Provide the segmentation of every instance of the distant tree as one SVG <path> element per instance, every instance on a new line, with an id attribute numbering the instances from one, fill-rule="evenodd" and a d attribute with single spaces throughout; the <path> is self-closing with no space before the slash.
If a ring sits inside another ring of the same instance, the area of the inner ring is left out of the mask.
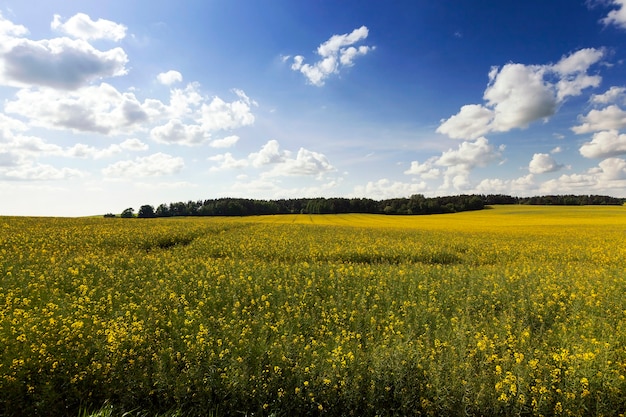
<path id="1" fill-rule="evenodd" d="M 127 208 L 121 213 L 121 217 L 124 218 L 130 218 L 134 217 L 134 209 L 132 208 Z"/>
<path id="2" fill-rule="evenodd" d="M 169 207 L 170 215 L 173 216 L 185 216 L 189 215 L 188 209 L 186 204 L 182 202 L 178 202 L 174 203 L 170 203 Z"/>
<path id="3" fill-rule="evenodd" d="M 152 205 L 142 205 L 139 210 L 138 213 L 138 217 L 141 218 L 153 218 L 155 217 L 155 213 L 154 208 Z"/>
<path id="4" fill-rule="evenodd" d="M 167 217 L 171 216 L 171 214 L 168 205 L 164 204 L 161 204 L 157 207 L 155 215 L 158 217 Z"/>
<path id="5" fill-rule="evenodd" d="M 114 218 L 116 217 L 115 214 L 111 213 L 108 213 L 104 215 L 104 218 Z"/>

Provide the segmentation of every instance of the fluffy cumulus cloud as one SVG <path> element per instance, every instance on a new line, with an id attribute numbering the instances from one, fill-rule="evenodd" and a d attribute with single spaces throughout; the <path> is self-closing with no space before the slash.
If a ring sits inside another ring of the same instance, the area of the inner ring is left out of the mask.
<path id="1" fill-rule="evenodd" d="M 235 92 L 239 99 L 229 103 L 218 97 L 214 97 L 210 102 L 202 104 L 200 118 L 200 122 L 204 129 L 211 131 L 224 130 L 232 129 L 253 124 L 255 120 L 255 118 L 251 111 L 251 106 L 255 106 L 258 104 L 253 101 L 241 90 L 236 89 Z"/>
<path id="2" fill-rule="evenodd" d="M 23 36 L 29 33 L 28 29 L 22 25 L 15 24 L 4 17 L 0 11 L 0 38 L 4 41 L 12 37 L 17 36 Z"/>
<path id="3" fill-rule="evenodd" d="M 588 112 L 588 114 L 579 118 L 580 124 L 571 129 L 577 134 L 583 134 L 598 131 L 605 130 L 620 129 L 626 127 L 626 112 L 616 105 L 611 105 L 602 109 L 593 109 Z"/>
<path id="4" fill-rule="evenodd" d="M 135 138 L 131 139 L 128 139 L 119 144 L 113 144 L 106 148 L 101 149 L 81 143 L 75 145 L 63 152 L 64 155 L 79 158 L 84 158 L 99 159 L 111 157 L 120 154 L 124 151 L 129 151 L 136 152 L 148 150 L 148 145 Z"/>
<path id="5" fill-rule="evenodd" d="M 5 104 L 5 111 L 30 119 L 31 124 L 42 127 L 80 132 L 92 132 L 104 134 L 133 131 L 139 128 L 142 123 L 147 121 L 149 117 L 149 103 L 140 103 L 133 93 L 121 93 L 111 85 L 103 83 L 98 86 L 86 87 L 76 91 L 66 92 L 50 89 L 22 89 L 16 95 L 16 99 Z"/>
<path id="6" fill-rule="evenodd" d="M 502 146 L 496 149 L 486 138 L 481 137 L 474 141 L 466 141 L 460 144 L 457 149 L 450 149 L 442 154 L 436 161 L 436 164 L 449 167 L 453 167 L 458 170 L 469 171 L 476 167 L 483 167 L 492 162 L 500 159 L 504 147 Z"/>
<path id="7" fill-rule="evenodd" d="M 47 164 L 35 163 L 29 163 L 25 164 L 22 164 L 17 167 L 5 170 L 0 169 L 0 178 L 5 180 L 38 181 L 63 180 L 83 176 L 82 172 L 78 170 L 69 168 L 57 168 Z"/>
<path id="8" fill-rule="evenodd" d="M 118 47 L 106 50 L 100 50 L 91 45 L 86 39 L 112 36 L 117 40 L 123 33 L 112 34 L 117 31 L 105 26 L 109 24 L 118 27 L 115 23 L 106 21 L 93 22 L 85 15 L 78 15 L 66 22 L 67 28 L 56 17 L 52 27 L 65 28 L 75 36 L 75 39 L 64 37 L 50 39 L 34 40 L 23 37 L 28 34 L 27 28 L 14 24 L 0 15 L 0 84 L 17 87 L 37 86 L 68 90 L 76 89 L 98 79 L 123 75 L 127 73 L 128 58 L 124 50 Z M 92 38 L 77 35 L 88 32 L 92 33 Z"/>
<path id="9" fill-rule="evenodd" d="M 494 115 L 494 111 L 481 105 L 472 104 L 462 106 L 459 112 L 446 120 L 438 127 L 437 132 L 444 134 L 455 139 L 475 139 L 491 131 Z"/>
<path id="10" fill-rule="evenodd" d="M 505 149 L 504 144 L 496 148 L 484 137 L 480 137 L 473 141 L 464 141 L 455 149 L 449 149 L 441 154 L 439 157 L 433 157 L 422 163 L 413 160 L 410 168 L 403 173 L 418 176 L 422 179 L 435 179 L 442 176 L 444 181 L 441 187 L 441 191 L 452 189 L 459 191 L 465 191 L 471 189 L 471 184 L 469 177 L 472 170 L 478 167 L 484 167 L 491 163 L 502 159 L 502 153 Z M 442 167 L 441 171 L 436 165 Z"/>
<path id="11" fill-rule="evenodd" d="M 58 168 L 51 165 L 39 162 L 40 159 L 48 157 L 57 157 L 98 159 L 112 157 L 125 151 L 130 152 L 137 152 L 147 150 L 148 146 L 137 138 L 127 139 L 118 144 L 112 144 L 105 148 L 98 148 L 81 143 L 65 148 L 34 136 L 27 136 L 19 133 L 9 135 L 0 141 L 0 179 L 7 180 L 34 181 L 65 180 L 77 177 L 85 177 L 84 173 L 76 169 L 64 167 Z"/>
<path id="12" fill-rule="evenodd" d="M 280 146 L 277 140 L 270 140 L 263 146 L 259 152 L 251 153 L 248 158 L 251 162 L 252 166 L 259 167 L 266 165 L 282 163 L 288 159 L 290 155 L 290 151 L 284 151 L 280 150 Z"/>
<path id="13" fill-rule="evenodd" d="M 0 180 L 9 181 L 36 181 L 65 180 L 77 177 L 83 177 L 84 173 L 79 170 L 65 167 L 59 168 L 39 162 L 39 159 L 50 156 L 66 156 L 67 150 L 58 145 L 47 142 L 37 136 L 29 136 L 22 134 L 22 127 L 18 123 L 15 130 L 7 128 L 3 131 L 0 140 Z M 0 121 L 11 121 L 3 116 Z"/>
<path id="14" fill-rule="evenodd" d="M 415 194 L 419 194 L 424 192 L 429 188 L 425 182 L 409 182 L 394 181 L 384 178 L 379 180 L 367 182 L 364 186 L 356 186 L 351 197 L 360 198 L 364 197 L 381 200 L 384 199 L 406 197 Z"/>
<path id="15" fill-rule="evenodd" d="M 537 185 L 535 183 L 533 174 L 528 174 L 528 175 L 514 179 L 509 180 L 499 179 L 483 179 L 476 187 L 476 192 L 483 194 L 510 194 L 524 196 L 522 195 L 527 195 L 533 192 L 537 189 Z"/>
<path id="16" fill-rule="evenodd" d="M 264 174 L 266 176 L 309 176 L 321 178 L 324 173 L 335 171 L 335 169 L 329 161 L 326 156 L 320 153 L 308 150 L 304 148 L 300 148 L 294 158 L 288 158 L 281 162 L 273 166 L 272 170 Z"/>
<path id="17" fill-rule="evenodd" d="M 106 51 L 99 51 L 83 40 L 75 40 L 63 38 L 49 40 L 33 41 L 25 39 L 16 39 L 4 45 L 0 53 L 0 84 L 20 87 L 34 85 L 70 90 L 78 88 L 93 80 L 101 78 L 124 75 L 127 71 L 125 66 L 128 61 L 127 55 L 122 48 L 116 48 Z"/>
<path id="18" fill-rule="evenodd" d="M 161 84 L 166 85 L 170 85 L 176 83 L 184 81 L 182 75 L 179 71 L 171 70 L 166 72 L 158 74 L 157 79 Z"/>
<path id="19" fill-rule="evenodd" d="M 626 180 L 626 161 L 620 158 L 616 158 L 608 158 L 600 162 L 597 169 L 590 171 L 593 173 L 598 174 L 601 179 L 609 181 L 615 181 Z"/>
<path id="20" fill-rule="evenodd" d="M 586 74 L 588 69 L 605 55 L 602 49 L 587 48 L 575 52 L 563 58 L 555 64 L 529 65 L 514 63 L 507 64 L 500 68 L 495 66 L 489 73 L 489 82 L 483 96 L 485 104 L 473 104 L 462 106 L 458 114 L 442 121 L 436 131 L 455 139 L 474 139 L 491 132 L 504 132 L 517 128 L 524 128 L 534 121 L 548 118 L 555 114 L 560 104 L 569 97 L 580 95 L 585 88 L 598 86 L 602 78 Z"/>
<path id="21" fill-rule="evenodd" d="M 119 41 L 125 38 L 127 28 L 123 25 L 108 20 L 102 19 L 94 21 L 87 15 L 83 13 L 78 13 L 63 23 L 60 15 L 55 15 L 51 24 L 51 28 L 58 31 L 79 39 L 90 40 L 108 39 L 114 41 Z"/>
<path id="22" fill-rule="evenodd" d="M 593 94 L 590 99 L 590 102 L 594 104 L 607 104 L 614 103 L 620 101 L 624 101 L 626 91 L 625 87 L 612 86 L 611 88 L 604 93 L 600 94 Z"/>
<path id="23" fill-rule="evenodd" d="M 141 103 L 132 91 L 121 92 L 107 82 L 99 85 L 84 87 L 74 91 L 64 91 L 47 88 L 25 88 L 17 92 L 14 99 L 5 103 L 5 112 L 29 119 L 31 125 L 40 127 L 78 132 L 88 132 L 106 135 L 126 134 L 146 130 L 151 124 L 156 125 L 151 130 L 151 138 L 157 142 L 191 146 L 201 144 L 209 140 L 213 132 L 233 129 L 252 124 L 255 119 L 251 108 L 257 104 L 239 90 L 235 90 L 236 99 L 230 103 L 218 97 L 203 97 L 198 91 L 198 86 L 192 84 L 183 89 L 172 89 L 169 104 L 153 99 L 146 99 Z"/>
<path id="24" fill-rule="evenodd" d="M 101 171 L 106 177 L 114 177 L 127 179 L 131 179 L 141 177 L 152 177 L 176 174 L 182 170 L 184 166 L 184 160 L 180 157 L 176 157 L 162 153 L 157 153 L 144 157 L 138 157 L 133 160 L 127 160 L 119 161 L 108 166 Z"/>
<path id="25" fill-rule="evenodd" d="M 423 163 L 416 161 L 412 161 L 409 169 L 403 172 L 407 175 L 415 175 L 420 177 L 423 179 L 435 179 L 439 178 L 441 173 L 440 169 L 433 166 L 437 161 L 437 157 L 433 157 Z"/>
<path id="26" fill-rule="evenodd" d="M 10 152 L 20 156 L 20 158 L 35 157 L 46 155 L 57 155 L 63 152 L 63 148 L 57 145 L 48 143 L 39 137 L 22 135 L 16 135 L 7 140 L 0 142 L 0 151 Z"/>
<path id="27" fill-rule="evenodd" d="M 519 127 L 526 127 L 530 122 L 553 115 L 556 111 L 557 101 L 552 88 L 544 79 L 545 68 L 538 66 L 515 64 L 507 64 L 500 69 L 494 68 L 489 75 L 490 83 L 483 95 L 488 107 L 494 110 L 494 119 L 491 126 L 491 130 L 504 132 Z"/>
<path id="28" fill-rule="evenodd" d="M 227 169 L 249 167 L 264 169 L 260 175 L 264 178 L 284 176 L 305 176 L 322 178 L 323 174 L 335 171 L 336 170 L 325 155 L 304 148 L 300 148 L 294 157 L 291 151 L 281 149 L 277 140 L 270 140 L 257 152 L 250 153 L 246 159 L 235 159 L 231 153 L 210 157 L 209 160 L 214 161 L 220 164 L 211 168 L 212 171 Z"/>
<path id="29" fill-rule="evenodd" d="M 623 190 L 626 186 L 626 161 L 621 158 L 612 157 L 602 160 L 597 166 L 582 173 L 578 173 L 562 176 L 540 184 L 538 191 L 543 194 L 564 193 L 571 193 L 575 194 L 591 192 L 601 194 L 609 194 L 614 195 L 615 190 Z"/>
<path id="30" fill-rule="evenodd" d="M 588 158 L 603 158 L 625 154 L 626 154 L 626 134 L 619 134 L 617 130 L 612 130 L 608 131 L 603 131 L 595 133 L 591 141 L 583 144 L 580 148 L 581 155 Z"/>
<path id="31" fill-rule="evenodd" d="M 356 45 L 368 37 L 369 31 L 366 26 L 362 26 L 349 33 L 333 36 L 317 48 L 317 53 L 319 56 L 319 60 L 312 64 L 304 63 L 305 58 L 301 55 L 294 56 L 291 68 L 292 70 L 301 72 L 307 79 L 308 83 L 317 86 L 323 86 L 327 78 L 333 74 L 338 74 L 343 67 L 349 67 L 354 65 L 354 61 L 356 57 L 365 55 L 376 48 L 372 46 L 360 45 Z"/>
<path id="32" fill-rule="evenodd" d="M 188 145 L 188 146 L 200 144 L 207 140 L 210 136 L 209 132 L 204 129 L 199 125 L 188 125 L 183 123 L 177 119 L 173 119 L 168 121 L 165 125 L 159 126 L 152 129 L 150 134 L 151 138 L 157 142 L 168 144 L 173 144 Z"/>
<path id="33" fill-rule="evenodd" d="M 218 165 L 211 166 L 210 171 L 215 172 L 225 170 L 243 168 L 248 166 L 249 164 L 248 160 L 244 159 L 236 159 L 229 151 L 228 153 L 212 156 L 207 159 L 210 161 L 217 162 Z"/>
<path id="34" fill-rule="evenodd" d="M 609 4 L 615 7 L 614 9 L 610 11 L 606 17 L 600 21 L 606 25 L 615 25 L 624 29 L 626 29 L 626 0 L 609 0 Z"/>
<path id="35" fill-rule="evenodd" d="M 560 170 L 564 166 L 557 163 L 551 155 L 544 153 L 535 153 L 532 158 L 529 164 L 529 171 L 533 174 L 539 174 L 553 172 Z"/>
<path id="36" fill-rule="evenodd" d="M 211 141 L 209 145 L 210 146 L 214 148 L 228 148 L 233 146 L 239 141 L 240 137 L 236 135 L 232 135 L 220 139 L 216 139 Z"/>
<path id="37" fill-rule="evenodd" d="M 591 97 L 590 102 L 596 105 L 607 105 L 603 108 L 590 110 L 586 115 L 579 116 L 579 120 L 580 124 L 572 127 L 572 131 L 578 134 L 582 134 L 593 133 L 591 141 L 583 143 L 579 149 L 581 155 L 587 158 L 608 158 L 620 155 L 626 154 L 626 134 L 620 133 L 620 129 L 626 128 L 626 112 L 615 103 L 623 102 L 626 97 L 626 88 L 613 86 L 603 94 L 595 95 Z"/>
<path id="38" fill-rule="evenodd" d="M 219 131 L 231 131 L 235 129 L 253 124 L 255 120 L 251 107 L 258 105 L 242 91 L 237 89 L 233 91 L 239 98 L 229 103 L 219 97 L 207 98 L 200 95 L 197 90 L 198 86 L 191 84 L 185 90 L 177 89 L 172 91 L 169 107 L 163 105 L 161 111 L 165 113 L 160 116 L 173 117 L 164 124 L 154 127 L 151 131 L 151 139 L 161 143 L 186 145 L 188 146 L 199 145 L 209 141 L 211 147 L 228 147 L 237 142 L 234 135 L 220 140 L 212 140 L 212 134 Z"/>

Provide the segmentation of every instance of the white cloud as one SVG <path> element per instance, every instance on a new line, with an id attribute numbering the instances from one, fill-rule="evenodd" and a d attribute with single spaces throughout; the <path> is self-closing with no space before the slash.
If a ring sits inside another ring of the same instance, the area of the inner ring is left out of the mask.
<path id="1" fill-rule="evenodd" d="M 626 127 L 626 112 L 616 105 L 611 105 L 600 110 L 592 109 L 586 116 L 578 117 L 582 124 L 572 127 L 572 130 L 577 134 L 582 134 L 597 131 L 619 129 Z"/>
<path id="2" fill-rule="evenodd" d="M 126 150 L 133 151 L 144 151 L 148 149 L 148 145 L 144 143 L 140 140 L 136 138 L 131 138 L 123 141 L 120 145 L 121 148 Z"/>
<path id="3" fill-rule="evenodd" d="M 248 157 L 251 165 L 255 167 L 260 167 L 272 165 L 272 169 L 263 173 L 263 177 L 288 176 L 321 176 L 323 173 L 335 171 L 335 169 L 330 163 L 325 155 L 302 148 L 297 152 L 295 159 L 291 157 L 291 152 L 280 150 L 280 144 L 275 140 L 269 140 L 262 148 L 259 152 L 251 153 Z"/>
<path id="4" fill-rule="evenodd" d="M 105 51 L 98 50 L 85 41 L 62 38 L 34 41 L 22 38 L 5 39 L 0 49 L 0 84 L 18 87 L 39 86 L 67 90 L 73 90 L 85 85 L 91 81 L 106 77 L 120 76 L 127 73 L 125 66 L 128 61 L 128 57 L 122 48 L 116 48 Z"/>
<path id="5" fill-rule="evenodd" d="M 535 183 L 533 174 L 528 174 L 528 175 L 511 180 L 495 179 L 484 179 L 476 186 L 476 192 L 484 194 L 501 194 L 499 193 L 518 195 L 526 195 L 537 187 Z"/>
<path id="6" fill-rule="evenodd" d="M 494 111 L 487 108 L 481 105 L 473 104 L 462 106 L 458 114 L 452 116 L 446 120 L 442 120 L 441 124 L 436 131 L 446 135 L 454 139 L 475 139 L 489 132 L 492 128 L 492 124 L 494 116 Z"/>
<path id="7" fill-rule="evenodd" d="M 502 152 L 505 148 L 504 144 L 496 148 L 484 137 L 480 137 L 473 141 L 465 141 L 460 144 L 457 149 L 449 149 L 437 157 L 433 157 L 422 163 L 413 160 L 409 169 L 403 172 L 408 175 L 419 175 L 421 179 L 436 179 L 443 176 L 443 183 L 440 188 L 442 192 L 450 189 L 454 189 L 460 191 L 465 191 L 471 188 L 469 177 L 472 170 L 477 167 L 483 167 L 494 161 L 501 160 L 502 156 Z M 446 167 L 443 172 L 434 166 Z"/>
<path id="8" fill-rule="evenodd" d="M 269 170 L 263 171 L 259 174 L 263 178 L 286 176 L 311 176 L 321 178 L 324 173 L 332 172 L 336 170 L 329 161 L 326 156 L 320 153 L 308 150 L 301 147 L 294 158 L 291 151 L 281 150 L 279 143 L 275 140 L 270 140 L 257 152 L 250 153 L 246 159 L 235 159 L 231 153 L 210 157 L 209 160 L 219 162 L 220 164 L 211 168 L 211 172 L 226 169 L 241 168 L 245 167 L 264 168 L 269 167 Z"/>
<path id="9" fill-rule="evenodd" d="M 561 79 L 556 85 L 557 89 L 557 100 L 559 103 L 569 96 L 577 96 L 581 94 L 583 89 L 591 87 L 599 87 L 601 80 L 601 76 L 591 76 L 584 73 L 578 73 L 578 74 Z"/>
<path id="10" fill-rule="evenodd" d="M 113 144 L 106 148 L 100 149 L 81 143 L 75 145 L 63 152 L 67 156 L 82 158 L 87 158 L 100 159 L 110 157 L 121 153 L 125 150 L 137 152 L 147 150 L 149 146 L 137 139 L 128 139 L 119 144 Z"/>
<path id="11" fill-rule="evenodd" d="M 181 73 L 177 71 L 173 70 L 170 70 L 170 71 L 163 73 L 158 74 L 157 79 L 160 83 L 166 85 L 170 85 L 178 82 L 182 82 L 183 78 Z"/>
<path id="12" fill-rule="evenodd" d="M 334 35 L 328 40 L 320 45 L 317 50 L 320 60 L 313 64 L 305 64 L 303 55 L 298 55 L 293 58 L 291 69 L 295 71 L 300 71 L 307 79 L 310 84 L 317 86 L 323 86 L 327 78 L 332 74 L 338 74 L 342 67 L 349 67 L 354 65 L 354 59 L 358 56 L 365 55 L 375 48 L 371 46 L 353 46 L 357 43 L 367 38 L 369 33 L 367 26 L 362 26 L 348 34 Z"/>
<path id="13" fill-rule="evenodd" d="M 1 10 L 0 12 L 0 40 L 4 40 L 5 37 L 21 36 L 25 35 L 29 33 L 27 28 L 22 25 L 17 25 L 3 17 Z"/>
<path id="14" fill-rule="evenodd" d="M 237 128 L 253 124 L 255 120 L 255 118 L 251 111 L 251 106 L 257 106 L 256 102 L 251 100 L 240 90 L 233 90 L 239 97 L 239 99 L 229 103 L 216 96 L 212 99 L 210 103 L 204 103 L 201 107 L 201 115 L 199 121 L 204 129 L 209 131 L 226 130 Z"/>
<path id="15" fill-rule="evenodd" d="M 198 91 L 199 86 L 193 83 L 182 89 L 172 89 L 169 106 L 155 99 L 146 99 L 142 104 L 132 92 L 120 92 L 106 82 L 97 86 L 84 87 L 74 91 L 65 92 L 51 89 L 23 89 L 17 92 L 13 101 L 8 101 L 5 106 L 5 111 L 30 119 L 29 123 L 34 126 L 79 132 L 93 132 L 105 135 L 126 134 L 149 128 L 149 124 L 162 123 L 152 129 L 151 135 L 153 139 L 162 143 L 176 143 L 184 145 L 200 144 L 209 139 L 212 131 L 229 130 L 252 124 L 255 120 L 250 107 L 257 104 L 239 90 L 233 90 L 239 98 L 231 102 L 226 102 L 217 96 L 210 99 L 202 97 Z"/>
<path id="16" fill-rule="evenodd" d="M 535 153 L 532 159 L 529 164 L 529 171 L 533 174 L 539 174 L 553 172 L 557 171 L 564 166 L 559 164 L 548 154 L 544 153 Z"/>
<path id="17" fill-rule="evenodd" d="M 592 65 L 596 63 L 604 56 L 604 52 L 602 49 L 588 48 L 583 48 L 567 56 L 565 56 L 558 62 L 550 67 L 555 72 L 562 76 L 585 73 L 589 68 Z"/>
<path id="18" fill-rule="evenodd" d="M 164 116 L 174 117 L 164 125 L 153 128 L 150 136 L 155 140 L 162 143 L 174 143 L 191 146 L 203 143 L 211 138 L 211 133 L 222 130 L 231 130 L 253 124 L 256 119 L 251 111 L 251 106 L 257 106 L 256 102 L 252 100 L 241 90 L 237 89 L 233 90 L 238 99 L 231 102 L 227 102 L 217 96 L 210 99 L 202 97 L 198 90 L 200 86 L 196 83 L 191 83 L 184 90 L 178 89 L 171 90 L 170 105 L 166 108 Z M 223 147 L 232 146 L 236 141 L 233 135 L 225 139 L 213 141 L 211 147 Z M 192 123 L 185 123 L 182 118 L 190 119 Z"/>
<path id="19" fill-rule="evenodd" d="M 187 116 L 197 111 L 198 106 L 202 104 L 204 99 L 199 91 L 200 87 L 199 83 L 190 83 L 183 89 L 172 89 L 170 92 L 170 102 L 168 107 L 162 110 L 167 113 L 170 117 L 179 118 Z"/>
<path id="20" fill-rule="evenodd" d="M 501 151 L 505 149 L 502 145 L 499 149 L 495 149 L 486 138 L 481 137 L 474 141 L 466 141 L 460 144 L 456 150 L 450 149 L 442 154 L 436 161 L 436 164 L 463 170 L 468 171 L 476 167 L 481 167 L 485 166 L 489 163 L 501 158 Z"/>
<path id="21" fill-rule="evenodd" d="M 466 141 L 460 144 L 456 150 L 450 149 L 437 158 L 434 163 L 438 165 L 447 167 L 443 174 L 444 181 L 439 191 L 444 191 L 452 189 L 464 192 L 470 190 L 471 186 L 469 178 L 470 172 L 477 167 L 483 167 L 494 161 L 501 159 L 502 155 L 501 152 L 505 149 L 503 144 L 497 149 L 492 146 L 485 137 L 481 137 L 473 141 Z"/>
<path id="22" fill-rule="evenodd" d="M 17 135 L 11 135 L 3 140 L 0 140 L 0 180 L 15 181 L 36 181 L 63 180 L 75 177 L 81 177 L 85 175 L 79 170 L 69 168 L 57 168 L 51 165 L 37 162 L 37 159 L 47 156 L 69 156 L 68 151 L 57 145 L 49 143 L 38 137 L 19 134 Z"/>
<path id="23" fill-rule="evenodd" d="M 62 153 L 62 148 L 58 145 L 46 143 L 43 139 L 32 136 L 17 135 L 10 138 L 10 140 L 4 142 L 0 142 L 0 150 L 8 151 L 17 153 L 21 156 L 38 156 L 44 154 L 50 154 L 52 155 Z"/>
<path id="24" fill-rule="evenodd" d="M 272 164 L 281 163 L 287 160 L 290 155 L 290 151 L 281 151 L 278 141 L 274 140 L 270 140 L 263 146 L 259 152 L 255 153 L 251 153 L 248 158 L 251 162 L 252 166 L 259 167 L 266 165 Z"/>
<path id="25" fill-rule="evenodd" d="M 427 190 L 428 186 L 425 182 L 415 182 L 407 183 L 398 181 L 394 181 L 384 178 L 379 180 L 367 182 L 367 184 L 363 186 L 355 186 L 352 196 L 356 198 L 370 198 L 380 200 L 394 198 L 403 198 L 415 194 L 420 194 Z"/>
<path id="26" fill-rule="evenodd" d="M 5 114 L 0 112 L 0 141 L 7 139 L 13 136 L 14 131 L 24 131 L 28 130 L 28 126 L 24 123 L 16 119 L 9 117 Z"/>
<path id="27" fill-rule="evenodd" d="M 221 139 L 217 139 L 210 142 L 209 146 L 213 147 L 214 148 L 228 148 L 233 146 L 239 141 L 240 137 L 236 135 L 232 135 Z"/>
<path id="28" fill-rule="evenodd" d="M 16 100 L 7 102 L 5 106 L 5 111 L 29 118 L 31 124 L 36 126 L 57 129 L 66 129 L 78 132 L 94 132 L 105 134 L 134 131 L 142 127 L 141 123 L 148 121 L 148 112 L 132 93 L 121 93 L 109 84 L 103 83 L 99 86 L 87 87 L 71 92 L 65 92 L 49 89 L 21 89 L 16 95 Z"/>
<path id="29" fill-rule="evenodd" d="M 606 17 L 600 20 L 606 26 L 613 24 L 626 30 L 626 0 L 613 0 L 609 2 L 617 8 L 610 11 Z"/>
<path id="30" fill-rule="evenodd" d="M 123 25 L 108 20 L 102 19 L 94 21 L 87 15 L 83 13 L 78 13 L 70 18 L 64 23 L 61 22 L 61 16 L 56 13 L 51 24 L 51 28 L 79 39 L 90 40 L 106 39 L 116 41 L 122 40 L 126 35 L 127 28 Z"/>
<path id="31" fill-rule="evenodd" d="M 499 70 L 493 70 L 490 75 L 491 81 L 484 94 L 485 99 L 490 107 L 494 109 L 495 116 L 492 125 L 492 130 L 505 132 L 515 128 L 526 128 L 530 122 L 553 115 L 556 110 L 557 102 L 552 87 L 544 81 L 545 68 L 541 66 L 528 66 L 520 64 L 507 64 Z"/>
<path id="32" fill-rule="evenodd" d="M 133 160 L 129 160 L 119 161 L 110 165 L 102 170 L 103 174 L 108 177 L 118 177 L 130 179 L 131 178 L 170 175 L 180 172 L 184 166 L 184 160 L 180 157 L 176 157 L 162 153 L 157 153 L 144 157 L 138 157 Z"/>
<path id="33" fill-rule="evenodd" d="M 590 76 L 586 73 L 590 66 L 598 62 L 604 55 L 604 50 L 587 48 L 575 52 L 562 58 L 558 63 L 542 65 L 506 64 L 502 68 L 494 67 L 489 71 L 489 82 L 483 96 L 486 105 L 475 104 L 462 106 L 458 114 L 442 121 L 436 131 L 456 139 L 474 139 L 490 132 L 504 132 L 517 128 L 524 128 L 534 121 L 548 118 L 556 113 L 558 107 L 567 97 L 580 95 L 583 89 L 599 85 L 601 78 L 597 76 Z M 552 81 L 555 76 L 557 81 Z"/>
<path id="34" fill-rule="evenodd" d="M 176 144 L 190 146 L 201 144 L 210 138 L 210 134 L 201 125 L 188 125 L 183 123 L 177 119 L 170 120 L 164 125 L 153 128 L 150 133 L 151 138 L 157 142 L 169 144 Z"/>
<path id="35" fill-rule="evenodd" d="M 0 172 L 1 174 L 3 168 L 12 167 L 17 166 L 20 162 L 19 157 L 20 156 L 14 153 L 2 150 L 0 150 Z"/>
<path id="36" fill-rule="evenodd" d="M 552 194 L 559 193 L 557 194 L 573 193 L 575 194 L 580 193 L 580 190 L 588 190 L 595 189 L 598 184 L 597 178 L 592 175 L 582 174 L 573 174 L 569 175 L 563 175 L 556 179 L 553 179 L 540 184 L 539 191 L 545 194 Z"/>
<path id="37" fill-rule="evenodd" d="M 599 175 L 599 179 L 607 181 L 626 180 L 626 160 L 619 158 L 607 158 L 599 163 L 599 170 L 595 172 Z"/>
<path id="38" fill-rule="evenodd" d="M 60 180 L 84 176 L 81 172 L 77 170 L 68 168 L 63 168 L 59 169 L 47 164 L 31 163 L 23 164 L 15 168 L 6 170 L 4 171 L 0 170 L 0 177 L 9 180 L 36 181 Z"/>
<path id="39" fill-rule="evenodd" d="M 423 179 L 436 179 L 440 177 L 441 173 L 439 169 L 434 167 L 433 164 L 436 163 L 437 157 L 433 157 L 423 163 L 419 163 L 418 161 L 412 161 L 409 169 L 403 172 L 407 175 L 416 175 Z"/>
<path id="40" fill-rule="evenodd" d="M 626 134 L 620 134 L 615 130 L 611 130 L 607 131 L 602 131 L 594 134 L 591 142 L 584 143 L 580 148 L 581 155 L 588 158 L 605 158 L 610 156 L 614 156 L 622 154 L 626 154 Z"/>
<path id="41" fill-rule="evenodd" d="M 590 101 L 595 104 L 606 104 L 613 103 L 624 100 L 626 89 L 625 87 L 612 86 L 609 90 L 602 94 L 595 94 L 591 96 Z"/>
<path id="42" fill-rule="evenodd" d="M 554 148 L 549 152 L 552 154 L 561 153 L 563 149 L 559 146 L 558 146 Z"/>
<path id="43" fill-rule="evenodd" d="M 225 192 L 220 193 L 225 196 L 240 196 L 248 198 L 252 198 L 256 197 L 265 199 L 270 198 L 299 198 L 308 197 L 313 198 L 326 195 L 337 187 L 338 183 L 334 180 L 309 186 L 296 187 L 292 188 L 284 188 L 279 180 L 260 178 L 256 178 L 247 182 L 245 177 L 239 176 L 237 181 Z"/>
<path id="44" fill-rule="evenodd" d="M 247 167 L 249 163 L 247 159 L 241 159 L 239 160 L 235 159 L 231 153 L 226 153 L 219 155 L 213 156 L 208 158 L 209 162 L 210 161 L 220 162 L 218 166 L 214 166 L 209 169 L 213 172 L 217 171 L 235 169 Z"/>
<path id="45" fill-rule="evenodd" d="M 264 174 L 264 176 L 315 176 L 319 178 L 325 173 L 335 171 L 335 168 L 331 164 L 325 155 L 304 148 L 300 148 L 295 158 L 289 158 L 275 165 L 272 170 Z"/>
<path id="46" fill-rule="evenodd" d="M 626 188 L 626 160 L 619 158 L 612 157 L 602 160 L 597 167 L 591 168 L 587 172 L 560 176 L 559 178 L 547 181 L 540 185 L 539 190 L 542 193 L 549 194 L 560 193 L 558 194 L 571 193 L 592 193 L 625 196 L 624 191 Z"/>

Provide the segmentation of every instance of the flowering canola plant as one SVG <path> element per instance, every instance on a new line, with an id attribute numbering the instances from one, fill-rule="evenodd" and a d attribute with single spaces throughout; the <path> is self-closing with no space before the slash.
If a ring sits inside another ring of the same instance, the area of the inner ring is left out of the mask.
<path id="1" fill-rule="evenodd" d="M 112 403 L 119 411 L 140 409 L 155 413 L 175 409 L 195 416 L 218 410 L 222 414 L 297 415 L 623 415 L 626 411 L 626 215 L 625 207 L 552 207 L 498 206 L 491 210 L 432 216 L 332 215 L 287 215 L 236 218 L 80 219 L 0 217 L 0 415 L 48 414 L 66 415 Z"/>

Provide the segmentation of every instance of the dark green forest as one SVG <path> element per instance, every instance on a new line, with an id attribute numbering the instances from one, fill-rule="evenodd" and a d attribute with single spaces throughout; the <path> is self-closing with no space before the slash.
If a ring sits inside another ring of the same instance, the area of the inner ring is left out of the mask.
<path id="1" fill-rule="evenodd" d="M 507 195 L 460 195 L 429 198 L 417 193 L 408 198 L 401 198 L 378 200 L 363 198 L 309 198 L 266 200 L 235 198 L 224 198 L 182 202 L 163 203 L 156 207 L 149 205 L 142 205 L 137 212 L 132 208 L 125 209 L 119 216 L 123 218 L 130 218 L 134 217 L 145 218 L 187 216 L 241 216 L 283 214 L 325 214 L 360 213 L 398 215 L 420 215 L 452 213 L 482 209 L 491 205 L 515 204 L 528 205 L 623 205 L 626 199 L 597 195 L 552 195 L 528 197 L 515 197 Z M 114 214 L 109 213 L 104 217 L 118 217 Z"/>

